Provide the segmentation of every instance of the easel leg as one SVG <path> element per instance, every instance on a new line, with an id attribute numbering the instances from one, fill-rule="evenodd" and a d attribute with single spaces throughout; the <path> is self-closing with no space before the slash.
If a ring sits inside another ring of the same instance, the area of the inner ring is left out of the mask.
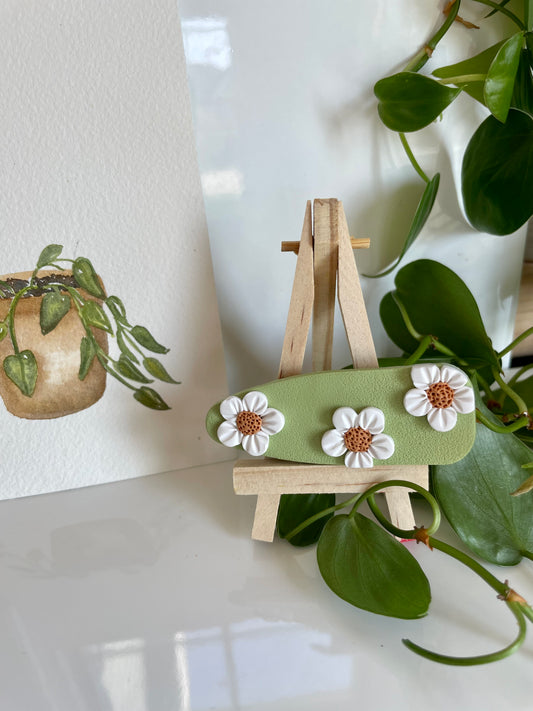
<path id="1" fill-rule="evenodd" d="M 411 530 L 415 527 L 415 522 L 410 500 L 408 490 L 402 487 L 390 487 L 385 490 L 384 493 L 392 524 L 397 527 L 406 530 Z"/>
<path id="2" fill-rule="evenodd" d="M 276 527 L 277 517 L 281 494 L 258 494 L 254 520 L 252 531 L 252 539 L 268 542 L 273 542 Z"/>

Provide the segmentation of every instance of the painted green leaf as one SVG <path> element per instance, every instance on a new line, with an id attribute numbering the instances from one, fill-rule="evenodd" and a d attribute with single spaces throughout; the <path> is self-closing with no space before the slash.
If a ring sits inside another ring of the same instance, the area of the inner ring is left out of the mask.
<path id="1" fill-rule="evenodd" d="M 45 335 L 52 331 L 69 311 L 71 307 L 71 297 L 67 294 L 56 292 L 49 292 L 44 295 L 41 301 L 40 314 L 40 325 L 42 334 Z"/>
<path id="2" fill-rule="evenodd" d="M 501 122 L 505 122 L 509 111 L 523 44 L 523 32 L 514 35 L 503 44 L 490 66 L 484 85 L 484 91 L 485 103 L 493 115 Z"/>
<path id="3" fill-rule="evenodd" d="M 505 124 L 500 123 L 495 117 L 489 116 L 474 133 L 465 152 L 462 168 L 462 193 L 466 215 L 474 227 L 478 230 L 500 235 L 509 234 L 515 231 L 525 223 L 533 213 L 533 191 L 531 187 L 531 177 L 533 173 L 533 120 L 528 114 L 511 108 Z"/>
<path id="4" fill-rule="evenodd" d="M 410 72 L 402 72 L 378 81 L 374 88 L 374 92 L 379 101 L 378 108 L 379 115 L 384 124 L 392 130 L 404 133 L 416 131 L 432 123 L 457 96 L 461 90 L 457 88 L 449 88 L 426 76 Z"/>
<path id="5" fill-rule="evenodd" d="M 341 598 L 355 606 L 374 613 L 406 619 L 420 618 L 427 613 L 431 597 L 429 583 L 419 564 L 406 548 L 373 521 L 358 513 L 353 516 L 339 515 L 331 519 L 324 528 L 317 547 L 317 558 L 320 571 L 326 583 Z"/>
<path id="6" fill-rule="evenodd" d="M 488 73 L 489 68 L 498 52 L 505 41 L 501 41 L 478 54 L 466 60 L 444 67 L 439 68 L 433 71 L 433 75 L 438 78 L 448 79 L 453 77 L 481 75 L 482 79 L 461 84 L 462 89 L 476 100 L 483 104 L 485 103 L 483 88 L 484 88 L 484 77 Z"/>
<path id="7" fill-rule="evenodd" d="M 4 360 L 3 365 L 4 371 L 9 379 L 16 385 L 25 396 L 31 397 L 34 391 L 37 379 L 38 371 L 37 363 L 34 354 L 29 350 L 24 350 L 17 354 L 7 356 Z"/>
<path id="8" fill-rule="evenodd" d="M 156 391 L 148 387 L 144 386 L 134 392 L 134 398 L 143 405 L 152 409 L 159 410 L 169 410 L 170 408 Z"/>
<path id="9" fill-rule="evenodd" d="M 113 295 L 105 298 L 105 304 L 109 309 L 116 321 L 118 323 L 126 327 L 130 327 L 126 317 L 126 311 L 123 303 L 119 297 Z"/>
<path id="10" fill-rule="evenodd" d="M 466 285 L 452 270 L 437 262 L 430 260 L 418 260 L 401 268 L 395 278 L 396 289 L 394 293 L 404 306 L 416 331 L 422 335 L 433 335 L 449 348 L 473 367 L 478 367 L 483 363 L 499 368 L 499 361 L 484 327 L 479 310 L 474 298 Z M 408 332 L 392 293 L 388 292 L 380 303 L 380 316 L 388 336 L 406 353 L 412 353 L 418 345 L 418 341 Z"/>
<path id="11" fill-rule="evenodd" d="M 176 384 L 179 382 L 173 379 L 161 363 L 156 359 L 152 357 L 148 357 L 144 359 L 143 364 L 148 373 L 158 379 L 165 382 Z"/>
<path id="12" fill-rule="evenodd" d="M 436 497 L 450 523 L 464 543 L 486 561 L 500 565 L 516 565 L 523 556 L 533 557 L 532 494 L 511 496 L 530 476 L 532 470 L 521 467 L 532 460 L 532 452 L 515 435 L 495 433 L 479 423 L 474 446 L 465 458 L 454 464 L 433 467 L 433 484 Z"/>
<path id="13" fill-rule="evenodd" d="M 130 332 L 134 339 L 142 346 L 153 352 L 163 354 L 167 353 L 169 349 L 158 343 L 144 326 L 134 326 Z"/>
<path id="14" fill-rule="evenodd" d="M 277 527 L 278 535 L 283 538 L 307 519 L 323 510 L 335 505 L 335 494 L 285 494 L 281 496 L 277 520 Z M 322 517 L 289 540 L 292 545 L 299 547 L 307 546 L 317 542 L 327 521 L 332 517 L 333 512 Z"/>
<path id="15" fill-rule="evenodd" d="M 123 354 L 121 354 L 117 363 L 116 366 L 120 374 L 134 381 L 144 383 L 150 383 L 154 381 L 148 378 Z"/>
<path id="16" fill-rule="evenodd" d="M 83 304 L 81 311 L 82 318 L 85 325 L 92 326 L 113 334 L 113 331 L 110 322 L 105 312 L 100 304 L 94 301 L 89 300 Z"/>
<path id="17" fill-rule="evenodd" d="M 62 252 L 64 246 L 56 244 L 52 244 L 45 247 L 42 251 L 37 261 L 36 268 L 39 269 L 52 264 L 60 255 Z"/>
<path id="18" fill-rule="evenodd" d="M 98 298 L 105 298 L 105 293 L 102 287 L 94 269 L 91 263 L 87 258 L 79 257 L 74 261 L 72 269 L 75 278 L 78 284 L 90 294 Z"/>
<path id="19" fill-rule="evenodd" d="M 83 337 L 80 343 L 80 366 L 78 376 L 80 380 L 84 380 L 88 373 L 96 353 L 92 340 L 87 337 Z"/>
<path id="20" fill-rule="evenodd" d="M 405 255 L 407 251 L 419 235 L 427 221 L 431 213 L 438 191 L 440 179 L 440 174 L 438 173 L 427 183 L 420 201 L 418 205 L 406 239 L 397 260 L 387 269 L 376 275 L 369 275 L 365 274 L 364 276 L 370 278 L 378 278 L 386 275 L 392 272 L 399 264 Z"/>
<path id="21" fill-rule="evenodd" d="M 128 346 L 122 331 L 119 329 L 116 334 L 117 343 L 121 352 L 131 361 L 135 363 L 139 362 L 138 358 Z"/>

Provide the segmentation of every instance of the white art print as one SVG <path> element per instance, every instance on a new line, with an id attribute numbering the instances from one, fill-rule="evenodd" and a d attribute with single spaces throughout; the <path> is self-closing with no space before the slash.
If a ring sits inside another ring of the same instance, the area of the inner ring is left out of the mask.
<path id="1" fill-rule="evenodd" d="M 124 5 L 113 2 L 36 4 L 22 0 L 14 14 L 4 17 L 0 55 L 8 75 L 1 89 L 3 110 L 0 120 L 2 250 L 0 254 L 0 337 L 0 426 L 1 430 L 0 497 L 7 498 L 101 483 L 221 460 L 220 452 L 204 432 L 204 417 L 212 402 L 228 393 L 199 172 L 197 166 L 179 19 L 173 2 L 159 3 L 157 13 L 140 0 Z M 65 271 L 75 272 L 74 282 Z"/>

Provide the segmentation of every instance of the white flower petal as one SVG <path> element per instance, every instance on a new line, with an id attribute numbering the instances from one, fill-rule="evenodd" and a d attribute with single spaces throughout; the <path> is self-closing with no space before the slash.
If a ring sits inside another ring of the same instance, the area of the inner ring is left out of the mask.
<path id="1" fill-rule="evenodd" d="M 369 431 L 373 435 L 383 432 L 385 425 L 385 417 L 383 412 L 379 409 L 375 407 L 366 407 L 359 414 L 358 421 L 358 425 L 362 428 Z"/>
<path id="2" fill-rule="evenodd" d="M 455 410 L 450 407 L 448 408 L 433 408 L 428 415 L 428 422 L 433 429 L 440 432 L 447 432 L 454 428 L 457 420 L 457 414 Z"/>
<path id="3" fill-rule="evenodd" d="M 336 429 L 332 429 L 323 434 L 321 442 L 322 449 L 328 456 L 337 457 L 343 455 L 346 451 L 343 434 Z"/>
<path id="4" fill-rule="evenodd" d="M 475 398 L 473 388 L 466 386 L 455 391 L 453 401 L 451 406 L 457 413 L 466 414 L 473 412 L 475 408 Z"/>
<path id="5" fill-rule="evenodd" d="M 426 389 L 432 384 L 439 382 L 441 379 L 441 375 L 440 370 L 436 364 L 416 364 L 411 369 L 411 376 L 413 384 L 417 388 Z"/>
<path id="6" fill-rule="evenodd" d="M 265 413 L 268 407 L 268 401 L 265 395 L 258 391 L 252 391 L 243 396 L 243 404 L 244 410 L 253 412 L 261 416 Z"/>
<path id="7" fill-rule="evenodd" d="M 345 461 L 345 466 L 352 468 L 369 468 L 373 466 L 373 459 L 369 452 L 354 452 L 350 451 L 346 454 Z"/>
<path id="8" fill-rule="evenodd" d="M 411 389 L 405 394 L 403 404 L 408 413 L 415 416 L 420 416 L 427 415 L 430 411 L 432 407 L 431 403 L 430 403 L 424 390 L 418 389 Z"/>
<path id="9" fill-rule="evenodd" d="M 241 399 L 235 396 L 230 396 L 221 402 L 220 407 L 220 414 L 225 420 L 229 420 L 236 417 L 239 413 L 243 411 L 243 404 Z"/>
<path id="10" fill-rule="evenodd" d="M 441 380 L 447 383 L 455 390 L 462 387 L 467 383 L 468 379 L 467 375 L 463 371 L 456 367 L 448 364 L 441 366 Z"/>
<path id="11" fill-rule="evenodd" d="M 226 421 L 217 428 L 217 437 L 222 444 L 228 447 L 233 447 L 241 444 L 242 438 L 242 434 L 233 423 Z"/>
<path id="12" fill-rule="evenodd" d="M 269 436 L 261 431 L 253 435 L 246 435 L 243 437 L 242 444 L 244 450 L 249 454 L 253 456 L 259 456 L 265 453 L 269 444 Z"/>
<path id="13" fill-rule="evenodd" d="M 393 440 L 390 436 L 383 434 L 374 435 L 368 451 L 374 459 L 385 460 L 392 456 L 395 450 L 395 445 Z"/>
<path id="14" fill-rule="evenodd" d="M 356 426 L 358 414 L 350 407 L 340 407 L 334 413 L 332 419 L 334 427 L 344 433 L 344 432 L 353 427 Z"/>
<path id="15" fill-rule="evenodd" d="M 262 416 L 262 431 L 269 435 L 275 435 L 283 429 L 285 422 L 284 415 L 279 411 L 273 408 L 268 408 Z"/>

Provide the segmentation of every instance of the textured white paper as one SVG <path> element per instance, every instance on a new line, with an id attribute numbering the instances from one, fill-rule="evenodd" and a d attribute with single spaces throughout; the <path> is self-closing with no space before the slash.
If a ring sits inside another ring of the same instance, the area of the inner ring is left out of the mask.
<path id="1" fill-rule="evenodd" d="M 154 5 L 143 0 L 107 0 L 38 2 L 19 0 L 3 4 L 0 28 L 0 53 L 3 77 L 0 87 L 0 222 L 3 248 L 0 254 L 0 274 L 32 269 L 42 248 L 49 243 L 63 243 L 65 257 L 88 256 L 105 283 L 108 294 L 117 294 L 125 303 L 130 321 L 148 327 L 156 339 L 171 349 L 161 362 L 182 385 L 155 385 L 172 410 L 163 413 L 147 409 L 133 399 L 132 392 L 109 378 L 103 398 L 87 410 L 55 420 L 23 420 L 9 414 L 0 402 L 0 498 L 14 497 L 111 481 L 220 460 L 230 453 L 210 441 L 204 430 L 205 413 L 214 402 L 228 394 L 200 181 L 195 152 L 179 17 L 174 2 L 163 0 Z"/>

